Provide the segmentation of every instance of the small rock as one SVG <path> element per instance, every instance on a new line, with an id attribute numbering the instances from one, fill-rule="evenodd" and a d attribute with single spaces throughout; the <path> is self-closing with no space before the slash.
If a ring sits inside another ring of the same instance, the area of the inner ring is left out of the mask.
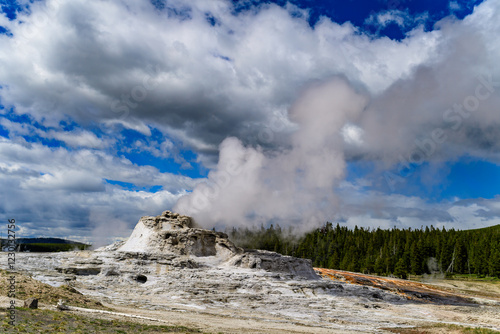
<path id="1" fill-rule="evenodd" d="M 36 309 L 38 308 L 38 299 L 34 298 L 30 298 L 24 301 L 24 306 L 25 308 Z"/>
<path id="2" fill-rule="evenodd" d="M 59 300 L 56 307 L 60 310 L 69 310 L 69 307 L 66 305 L 65 304 L 62 299 L 59 299 Z"/>

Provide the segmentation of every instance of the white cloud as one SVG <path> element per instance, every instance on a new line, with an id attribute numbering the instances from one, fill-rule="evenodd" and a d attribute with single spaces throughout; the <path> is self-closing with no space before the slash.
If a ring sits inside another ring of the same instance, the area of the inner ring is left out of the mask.
<path id="1" fill-rule="evenodd" d="M 1 119 L 0 117 L 0 126 L 1 126 L 7 130 L 14 136 L 32 136 L 36 134 L 36 128 L 30 124 L 24 123 L 13 122 L 7 119 L 2 117 Z"/>
<path id="2" fill-rule="evenodd" d="M 348 182 L 343 182 L 338 191 L 339 196 L 341 200 L 340 207 L 336 220 L 341 221 L 351 228 L 355 226 L 377 228 L 392 228 L 392 227 L 417 229 L 426 226 L 432 225 L 437 228 L 455 229 L 459 230 L 488 227 L 500 223 L 500 197 L 489 199 L 477 199 L 461 200 L 457 198 L 448 201 L 430 202 L 426 199 L 415 196 L 406 196 L 398 194 L 389 194 L 361 187 Z"/>
<path id="3" fill-rule="evenodd" d="M 369 18 L 366 19 L 365 23 L 380 26 L 378 27 L 383 28 L 392 23 L 394 23 L 401 27 L 405 27 L 410 25 L 413 21 L 411 17 L 409 16 L 408 12 L 404 12 L 399 10 L 387 10 L 389 11 L 381 12 L 376 14 L 372 14 Z"/>
<path id="4" fill-rule="evenodd" d="M 327 208 L 321 218 L 335 214 L 338 196 L 330 194 L 329 190 L 341 182 L 345 172 L 345 156 L 382 162 L 389 166 L 399 161 L 399 155 L 407 157 L 437 129 L 446 130 L 447 139 L 427 159 L 446 159 L 469 153 L 489 159 L 498 158 L 500 138 L 498 105 L 500 101 L 497 85 L 469 117 L 454 113 L 454 122 L 443 120 L 446 111 L 455 105 L 474 102 L 479 76 L 491 75 L 495 83 L 500 80 L 499 6 L 497 1 L 485 1 L 463 20 L 448 18 L 438 23 L 433 31 L 416 28 L 400 41 L 366 35 L 350 23 L 340 25 L 324 17 L 312 28 L 307 21 L 307 12 L 290 16 L 298 8 L 267 5 L 234 16 L 231 1 L 168 1 L 165 6 L 189 9 L 189 16 L 178 17 L 167 10 L 157 10 L 149 2 L 121 1 L 48 0 L 31 3 L 31 13 L 20 13 L 17 20 L 4 22 L 14 37 L 0 35 L 0 97 L 7 110 L 12 106 L 17 114 L 29 114 L 49 131 L 0 118 L 1 124 L 9 130 L 10 140 L 0 139 L 2 198 L 9 198 L 0 204 L 1 212 L 18 215 L 34 231 L 38 220 L 62 230 L 68 228 L 63 217 L 82 224 L 76 228 L 87 229 L 89 221 L 136 222 L 140 210 L 158 211 L 173 204 L 180 193 L 197 185 L 195 180 L 160 172 L 152 166 L 139 166 L 106 150 L 124 126 L 151 137 L 154 129 L 194 150 L 206 166 L 213 167 L 219 145 L 223 143 L 218 166 L 210 176 L 215 179 L 226 167 L 229 156 L 241 157 L 240 165 L 245 172 L 231 180 L 233 188 L 213 201 L 217 210 L 211 219 L 231 211 L 235 217 L 258 213 L 263 217 L 303 217 L 322 205 Z M 433 214 L 437 222 L 452 221 L 458 213 L 447 207 L 428 207 L 423 198 L 364 194 L 369 207 L 351 204 L 348 219 L 370 216 L 382 225 L 395 220 L 407 225 L 422 223 Z M 336 114 L 326 114 L 322 84 L 337 76 L 346 79 L 351 87 L 342 84 L 332 93 L 357 91 L 367 107 L 350 108 L 356 101 L 341 106 Z M 103 178 L 132 183 L 139 187 L 162 185 L 164 190 L 154 194 L 130 191 L 102 183 Z M 54 149 L 22 139 L 35 134 L 63 141 L 76 150 Z M 172 153 L 170 142 L 151 142 L 139 146 L 157 157 L 170 157 Z M 372 18 L 380 25 L 392 22 L 407 26 L 406 13 L 391 11 Z M 69 118 L 78 123 L 83 130 L 63 131 L 59 129 L 60 120 Z M 318 101 L 305 103 L 306 111 L 296 112 L 304 94 L 319 95 Z M 101 139 L 88 129 L 94 124 L 103 124 Z M 273 127 L 273 121 L 281 116 L 283 126 Z M 205 17 L 209 11 L 216 22 L 213 26 Z M 483 86 L 478 93 L 487 94 L 488 87 Z M 460 122 L 460 130 L 449 129 Z M 475 210 L 486 218 L 486 212 Z"/>
<path id="5" fill-rule="evenodd" d="M 457 11 L 462 9 L 461 5 L 456 1 L 450 1 L 449 3 L 449 7 L 451 11 Z"/>
<path id="6" fill-rule="evenodd" d="M 134 151 L 143 152 L 150 152 L 153 156 L 161 158 L 168 158 L 173 156 L 176 149 L 173 142 L 167 139 L 165 139 L 160 143 L 156 141 L 152 141 L 149 143 L 143 142 L 145 141 L 138 140 L 134 143 L 133 148 Z"/>
<path id="7" fill-rule="evenodd" d="M 264 6 L 259 10 L 232 15 L 230 1 L 208 4 L 204 1 L 186 2 L 169 2 L 167 6 L 189 6 L 191 19 L 183 20 L 157 11 L 148 3 L 139 4 L 134 1 L 98 2 L 49 0 L 32 4 L 32 15 L 22 14 L 10 25 L 15 38 L 0 36 L 3 46 L 0 55 L 1 98 L 4 104 L 15 106 L 18 113 L 29 113 L 45 125 L 55 127 L 64 115 L 69 115 L 80 122 L 91 121 L 120 124 L 148 135 L 152 125 L 198 149 L 205 147 L 211 153 L 226 136 L 239 135 L 243 132 L 255 135 L 276 109 L 289 107 L 305 83 L 343 73 L 352 81 L 366 86 L 378 93 L 398 79 L 411 74 L 414 67 L 430 59 L 435 51 L 438 34 L 415 31 L 411 38 L 398 42 L 387 39 L 373 39 L 360 33 L 349 23 L 339 25 L 324 17 L 315 27 L 310 27 L 305 17 L 291 17 L 289 10 L 273 5 Z M 206 20 L 205 13 L 209 10 L 219 23 L 213 26 Z M 245 141 L 252 142 L 251 136 L 246 136 Z"/>
<path id="8" fill-rule="evenodd" d="M 8 131 L 10 138 L 25 137 L 33 138 L 37 136 L 42 138 L 53 139 L 63 142 L 70 147 L 75 148 L 89 148 L 100 149 L 105 148 L 111 144 L 111 139 L 104 140 L 98 137 L 92 132 L 80 129 L 77 129 L 69 131 L 64 131 L 51 129 L 47 130 L 43 130 L 29 123 L 13 122 L 6 118 L 0 117 L 0 125 Z"/>
<path id="9" fill-rule="evenodd" d="M 363 130 L 359 127 L 353 124 L 347 124 L 341 129 L 341 133 L 345 142 L 349 144 L 360 145 L 364 142 L 362 138 L 363 134 Z"/>
<path id="10" fill-rule="evenodd" d="M 10 140 L 0 138 L 0 155 L 2 159 L 0 166 L 0 196 L 2 200 L 0 211 L 5 218 L 15 218 L 23 228 L 24 233 L 36 235 L 64 236 L 69 235 L 88 238 L 94 228 L 104 225 L 115 232 L 114 236 L 126 236 L 141 216 L 151 214 L 157 214 L 173 205 L 186 190 L 193 188 L 197 181 L 189 178 L 160 172 L 155 168 L 146 166 L 140 167 L 123 158 L 118 159 L 99 151 L 84 149 L 69 151 L 63 148 L 52 149 L 36 143 L 28 147 L 17 144 Z M 104 179 L 133 183 L 139 187 L 162 185 L 163 189 L 155 193 L 123 189 L 106 183 Z"/>
<path id="11" fill-rule="evenodd" d="M 20 183 L 20 188 L 25 189 L 29 191 L 34 190 L 42 190 L 51 191 L 56 190 L 76 192 L 99 192 L 104 191 L 104 181 L 90 172 L 74 171 L 58 171 L 53 174 L 43 174 L 40 176 L 32 176 Z"/>
<path id="12" fill-rule="evenodd" d="M 45 134 L 38 132 L 43 136 L 47 138 L 51 138 L 56 139 L 65 143 L 69 146 L 75 148 L 81 147 L 92 148 L 103 148 L 107 145 L 92 132 L 79 130 L 69 131 L 57 131 L 51 130 Z"/>

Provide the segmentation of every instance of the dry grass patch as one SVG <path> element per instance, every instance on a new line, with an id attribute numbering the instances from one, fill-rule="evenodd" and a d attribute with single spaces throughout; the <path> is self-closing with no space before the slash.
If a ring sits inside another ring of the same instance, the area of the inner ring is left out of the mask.
<path id="1" fill-rule="evenodd" d="M 481 328 L 477 328 L 465 327 L 456 325 L 442 324 L 437 324 L 435 325 L 418 327 L 414 328 L 384 328 L 384 329 L 393 333 L 404 334 L 496 334 L 500 333 L 499 331 Z"/>
<path id="2" fill-rule="evenodd" d="M 43 333 L 66 334 L 102 333 L 107 334 L 115 334 L 142 333 L 146 334 L 159 333 L 202 333 L 198 330 L 180 326 L 169 326 L 149 325 L 126 321 L 100 319 L 91 317 L 77 315 L 70 312 L 66 312 L 36 309 L 16 308 L 16 320 L 14 325 L 8 324 L 7 311 L 3 310 L 1 326 L 2 333 Z"/>
<path id="3" fill-rule="evenodd" d="M 8 278 L 12 275 L 16 275 L 15 288 L 16 298 L 19 299 L 24 300 L 28 298 L 37 298 L 40 304 L 56 305 L 58 300 L 61 299 L 65 300 L 67 305 L 88 308 L 109 310 L 109 308 L 104 307 L 100 302 L 83 295 L 73 288 L 68 286 L 54 287 L 36 280 L 22 273 L 12 273 L 4 270 L 0 270 L 0 296 L 7 296 L 8 290 Z"/>

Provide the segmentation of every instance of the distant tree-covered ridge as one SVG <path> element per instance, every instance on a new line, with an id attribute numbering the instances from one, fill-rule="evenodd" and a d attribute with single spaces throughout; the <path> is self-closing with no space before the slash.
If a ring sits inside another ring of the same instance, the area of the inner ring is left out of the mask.
<path id="1" fill-rule="evenodd" d="M 311 259 L 315 267 L 319 267 L 383 275 L 393 275 L 404 278 L 409 274 L 416 275 L 438 273 L 473 274 L 500 278 L 500 225 L 487 228 L 471 230 L 437 229 L 432 226 L 419 229 L 380 229 L 358 228 L 350 229 L 344 226 L 328 223 L 298 239 L 293 237 L 290 229 L 282 230 L 279 226 L 254 230 L 233 228 L 227 232 L 230 238 L 240 247 L 274 251 L 287 255 Z"/>
<path id="2" fill-rule="evenodd" d="M 78 249 L 82 250 L 90 248 L 91 245 L 79 242 L 64 239 L 56 238 L 19 238 L 15 240 L 16 250 L 17 251 L 44 252 L 50 252 L 69 251 Z M 6 239 L 1 239 L 2 250 L 7 250 L 7 246 L 8 244 Z"/>

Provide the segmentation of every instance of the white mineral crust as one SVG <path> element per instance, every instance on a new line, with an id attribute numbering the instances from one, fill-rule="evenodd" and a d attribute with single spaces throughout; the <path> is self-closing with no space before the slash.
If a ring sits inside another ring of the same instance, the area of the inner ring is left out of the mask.
<path id="1" fill-rule="evenodd" d="M 239 318 L 244 317 L 268 321 L 293 323 L 330 329 L 335 332 L 359 331 L 366 332 L 378 332 L 380 327 L 406 326 L 421 321 L 428 323 L 439 321 L 437 313 L 423 312 L 427 306 L 409 302 L 395 292 L 321 279 L 314 271 L 309 260 L 295 258 L 265 251 L 246 251 L 235 246 L 224 233 L 197 228 L 191 218 L 166 211 L 159 216 L 141 218 L 128 240 L 92 251 L 63 252 L 59 253 L 17 253 L 16 265 L 19 270 L 29 272 L 34 278 L 55 286 L 68 284 L 85 294 L 94 296 L 106 302 L 151 310 L 183 310 Z M 4 268 L 7 261 L 2 259 L 0 266 Z"/>

